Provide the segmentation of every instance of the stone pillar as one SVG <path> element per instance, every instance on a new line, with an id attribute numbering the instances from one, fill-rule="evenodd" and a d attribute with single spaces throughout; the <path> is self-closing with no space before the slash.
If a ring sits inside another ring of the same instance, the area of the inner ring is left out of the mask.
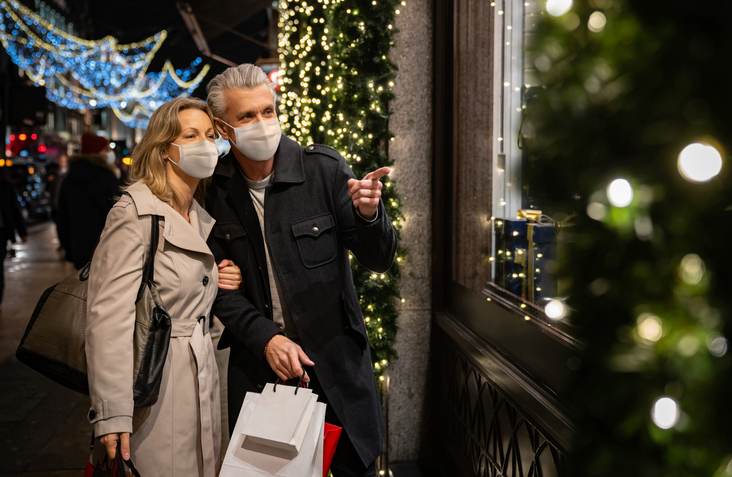
<path id="1" fill-rule="evenodd" d="M 406 6 L 400 6 L 395 26 L 399 32 L 390 56 L 398 68 L 390 127 L 396 138 L 390 145 L 390 155 L 395 161 L 394 179 L 399 193 L 406 221 L 401 234 L 401 242 L 408 254 L 402 265 L 401 294 L 406 301 L 400 305 L 396 346 L 400 358 L 390 368 L 389 426 L 390 458 L 391 462 L 416 460 L 419 451 L 430 337 L 431 310 L 431 202 L 433 70 L 433 0 L 406 0 Z"/>

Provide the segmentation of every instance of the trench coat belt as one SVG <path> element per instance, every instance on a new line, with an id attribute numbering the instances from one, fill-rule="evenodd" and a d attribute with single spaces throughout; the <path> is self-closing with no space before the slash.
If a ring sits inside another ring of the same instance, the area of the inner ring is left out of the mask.
<path id="1" fill-rule="evenodd" d="M 171 337 L 191 337 L 193 334 L 197 324 L 201 323 L 205 324 L 202 330 L 203 334 L 208 334 L 210 325 L 210 318 L 202 316 L 197 319 L 171 319 Z"/>
<path id="2" fill-rule="evenodd" d="M 171 338 L 190 338 L 189 345 L 197 366 L 198 392 L 199 412 L 201 428 L 201 445 L 204 469 L 204 476 L 216 477 L 216 465 L 219 455 L 220 444 L 217 438 L 220 434 L 220 422 L 215 422 L 210 411 L 220 403 L 214 403 L 211 391 L 219 386 L 213 347 L 210 336 L 206 336 L 209 331 L 209 318 L 202 317 L 198 319 L 171 319 Z"/>

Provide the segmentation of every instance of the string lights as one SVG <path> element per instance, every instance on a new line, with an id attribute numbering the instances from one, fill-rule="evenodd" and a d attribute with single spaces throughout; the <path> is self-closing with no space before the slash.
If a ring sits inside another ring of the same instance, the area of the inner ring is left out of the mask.
<path id="1" fill-rule="evenodd" d="M 46 95 L 49 100 L 64 107 L 77 110 L 96 109 L 111 107 L 119 118 L 131 127 L 145 127 L 150 114 L 162 103 L 177 96 L 190 94 L 196 89 L 208 71 L 208 65 L 201 66 L 202 60 L 198 57 L 187 68 L 177 70 L 167 61 L 161 72 L 147 72 L 149 65 L 167 36 L 165 30 L 137 43 L 119 44 L 114 37 L 108 36 L 98 40 L 87 40 L 71 35 L 51 24 L 31 10 L 15 0 L 0 1 L 0 41 L 12 60 L 35 85 L 46 87 Z"/>
<path id="2" fill-rule="evenodd" d="M 333 147 L 341 153 L 359 177 L 372 170 L 392 164 L 388 155 L 388 146 L 393 137 L 388 128 L 389 103 L 393 96 L 395 69 L 388 56 L 394 41 L 394 20 L 401 2 L 393 0 L 279 0 L 279 36 L 281 109 L 280 119 L 285 131 L 301 144 L 320 143 Z M 355 259 L 351 261 L 358 293 L 373 353 L 375 373 L 382 382 L 386 382 L 386 371 L 391 360 L 397 356 L 392 346 L 395 335 L 398 303 L 407 301 L 400 297 L 398 285 L 400 265 L 405 263 L 404 250 L 399 250 L 394 264 L 388 273 L 372 273 L 359 265 Z M 383 204 L 398 231 L 406 224 L 392 180 L 387 178 L 382 193 Z"/>

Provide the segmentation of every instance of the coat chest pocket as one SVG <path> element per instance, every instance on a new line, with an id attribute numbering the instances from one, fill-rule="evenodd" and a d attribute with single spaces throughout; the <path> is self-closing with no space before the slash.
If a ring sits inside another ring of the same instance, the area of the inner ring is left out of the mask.
<path id="1" fill-rule="evenodd" d="M 311 269 L 325 265 L 335 260 L 337 253 L 337 246 L 335 234 L 335 223 L 332 215 L 328 214 L 315 217 L 298 222 L 292 225 L 292 231 L 296 241 L 301 260 L 306 268 Z"/>
<path id="2" fill-rule="evenodd" d="M 227 241 L 231 241 L 242 238 L 246 236 L 246 232 L 240 224 L 236 223 L 222 223 L 220 224 L 216 224 L 213 232 L 215 237 Z"/>

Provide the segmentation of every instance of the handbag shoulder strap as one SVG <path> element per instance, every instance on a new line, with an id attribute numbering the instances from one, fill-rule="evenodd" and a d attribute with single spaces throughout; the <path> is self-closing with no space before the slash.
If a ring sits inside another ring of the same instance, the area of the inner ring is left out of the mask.
<path id="1" fill-rule="evenodd" d="M 143 274 L 139 290 L 137 294 L 136 301 L 137 303 L 141 298 L 145 287 L 148 286 L 152 289 L 154 284 L 154 267 L 155 257 L 159 244 L 159 236 L 160 221 L 161 217 L 156 215 L 146 215 L 144 217 L 150 220 L 150 227 L 147 239 L 148 249 L 145 255 L 145 261 L 143 265 Z"/>
<path id="2" fill-rule="evenodd" d="M 143 268 L 143 283 L 152 283 L 154 279 L 154 269 L 155 257 L 159 243 L 159 231 L 160 217 L 156 215 L 149 216 L 151 220 L 148 250 Z"/>

